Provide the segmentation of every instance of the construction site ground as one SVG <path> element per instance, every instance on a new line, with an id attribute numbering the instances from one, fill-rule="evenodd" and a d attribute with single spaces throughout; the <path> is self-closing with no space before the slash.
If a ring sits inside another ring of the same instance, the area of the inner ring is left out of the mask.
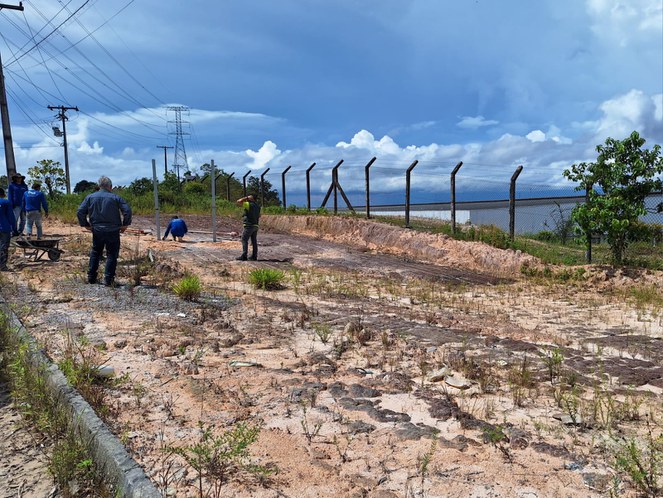
<path id="1" fill-rule="evenodd" d="M 531 256 L 349 217 L 262 216 L 259 261 L 238 262 L 240 221 L 222 217 L 213 242 L 209 216 L 185 216 L 191 231 L 182 242 L 156 240 L 154 218 L 137 216 L 123 240 L 117 288 L 85 283 L 91 236 L 80 228 L 48 219 L 45 228 L 65 252 L 59 261 L 31 261 L 18 251 L 11 255 L 12 273 L 3 275 L 2 293 L 54 361 L 60 361 L 74 343 L 87 360 L 114 368 L 114 378 L 104 383 L 102 416 L 165 496 L 198 496 L 201 485 L 206 496 L 269 497 L 545 497 L 637 495 L 632 482 L 614 464 L 621 444 L 633 438 L 646 449 L 648 431 L 660 434 L 663 382 L 662 305 L 635 299 L 641 292 L 661 293 L 662 274 L 650 271 L 607 268 L 546 269 Z M 198 472 L 170 448 L 186 448 L 202 441 L 204 429 L 218 436 L 240 424 L 261 428 L 256 442 L 249 447 L 252 462 L 271 472 L 232 469 L 220 479 L 211 475 L 200 482 Z M 281 289 L 261 290 L 249 284 L 249 273 L 264 267 L 284 272 Z M 171 288 L 187 274 L 199 276 L 204 291 L 196 301 L 180 300 Z M 0 430 L 3 440 L 11 429 L 5 424 Z"/>

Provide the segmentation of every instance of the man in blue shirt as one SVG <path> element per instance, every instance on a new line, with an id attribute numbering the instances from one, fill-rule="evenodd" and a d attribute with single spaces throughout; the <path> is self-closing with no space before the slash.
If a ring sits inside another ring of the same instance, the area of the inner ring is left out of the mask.
<path id="1" fill-rule="evenodd" d="M 8 259 L 8 251 L 11 235 L 16 232 L 16 222 L 13 209 L 10 201 L 5 198 L 5 193 L 4 189 L 0 188 L 0 271 L 10 271 L 7 265 Z"/>
<path id="2" fill-rule="evenodd" d="M 102 253 L 106 249 L 106 261 L 104 275 L 104 286 L 114 286 L 116 269 L 120 248 L 120 233 L 124 233 L 132 220 L 132 213 L 131 209 L 125 200 L 112 192 L 112 182 L 107 176 L 101 176 L 98 181 L 99 190 L 87 196 L 78 208 L 77 217 L 80 225 L 92 232 L 92 247 L 90 255 L 87 279 L 88 283 L 93 284 L 97 282 L 97 273 Z"/>
<path id="3" fill-rule="evenodd" d="M 18 229 L 19 234 L 22 234 L 26 224 L 26 215 L 22 208 L 22 203 L 24 195 L 28 190 L 28 187 L 25 182 L 25 176 L 18 173 L 12 176 L 12 181 L 8 187 L 8 198 L 13 208 L 15 218 L 18 224 Z"/>
<path id="4" fill-rule="evenodd" d="M 184 236 L 188 231 L 185 221 L 177 216 L 173 216 L 167 227 L 166 231 L 162 239 L 162 240 L 166 240 L 169 233 L 172 235 L 173 240 L 177 240 L 182 241 Z"/>
<path id="5" fill-rule="evenodd" d="M 43 192 L 41 192 L 41 184 L 37 182 L 32 184 L 32 188 L 24 193 L 22 205 L 22 210 L 26 212 L 27 230 L 27 234 L 29 238 L 32 234 L 33 223 L 37 229 L 37 238 L 41 239 L 43 234 L 42 223 L 42 207 L 44 211 L 44 217 L 48 218 L 48 204 L 45 196 Z"/>

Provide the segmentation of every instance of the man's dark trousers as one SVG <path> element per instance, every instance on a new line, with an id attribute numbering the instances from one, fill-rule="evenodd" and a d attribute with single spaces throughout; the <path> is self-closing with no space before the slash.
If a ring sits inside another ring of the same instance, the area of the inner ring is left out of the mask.
<path id="1" fill-rule="evenodd" d="M 257 259 L 258 252 L 257 235 L 259 227 L 255 226 L 245 226 L 242 235 L 242 253 L 241 258 L 246 260 L 248 253 L 248 243 L 251 239 L 252 249 L 252 254 L 250 259 L 255 260 Z"/>
<path id="2" fill-rule="evenodd" d="M 11 236 L 11 232 L 0 232 L 0 269 L 6 269 L 7 267 L 8 256 L 8 252 Z"/>
<path id="3" fill-rule="evenodd" d="M 114 282 L 120 247 L 120 231 L 99 231 L 93 230 L 92 248 L 90 255 L 88 274 L 88 281 L 92 283 L 96 282 L 97 278 L 97 272 L 102 254 L 105 247 L 106 253 L 106 260 L 104 276 L 104 284 L 110 285 Z"/>

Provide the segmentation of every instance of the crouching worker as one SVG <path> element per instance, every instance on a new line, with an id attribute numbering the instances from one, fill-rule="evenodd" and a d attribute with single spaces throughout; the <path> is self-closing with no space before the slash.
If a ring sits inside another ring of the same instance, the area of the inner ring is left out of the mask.
<path id="1" fill-rule="evenodd" d="M 173 216 L 167 227 L 164 235 L 161 240 L 166 240 L 169 232 L 174 240 L 182 241 L 184 236 L 188 231 L 185 221 L 177 216 Z"/>

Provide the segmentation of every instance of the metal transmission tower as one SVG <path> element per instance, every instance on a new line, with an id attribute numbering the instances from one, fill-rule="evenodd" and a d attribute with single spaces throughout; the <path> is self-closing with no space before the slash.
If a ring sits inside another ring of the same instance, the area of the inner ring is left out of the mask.
<path id="1" fill-rule="evenodd" d="M 183 135 L 188 135 L 190 134 L 182 131 L 182 118 L 181 116 L 183 111 L 188 112 L 189 108 L 185 106 L 168 106 L 166 110 L 175 111 L 175 132 L 169 134 L 175 134 L 176 136 L 174 158 L 172 166 L 177 172 L 178 181 L 180 178 L 180 167 L 182 167 L 188 172 L 188 165 L 185 147 L 184 146 Z"/>

